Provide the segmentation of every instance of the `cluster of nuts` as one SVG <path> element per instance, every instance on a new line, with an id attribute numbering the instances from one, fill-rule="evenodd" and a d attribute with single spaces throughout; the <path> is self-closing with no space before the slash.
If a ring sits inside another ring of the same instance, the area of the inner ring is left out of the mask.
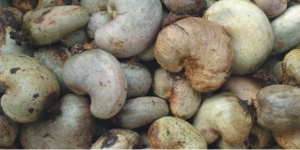
<path id="1" fill-rule="evenodd" d="M 291 148 L 300 149 L 300 15 L 300 0 L 113 0 L 0 0 L 0 148 L 51 149 L 132 149 L 136 148 L 173 149 L 205 149 L 209 148 L 230 149 L 235 148 L 244 149 Z"/>

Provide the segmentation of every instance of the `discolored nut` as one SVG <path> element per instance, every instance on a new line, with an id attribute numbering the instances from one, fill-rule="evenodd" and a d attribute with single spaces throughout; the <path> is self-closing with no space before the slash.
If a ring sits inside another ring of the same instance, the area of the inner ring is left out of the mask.
<path id="1" fill-rule="evenodd" d="M 33 57 L 37 59 L 43 63 L 50 69 L 51 69 L 56 76 L 58 80 L 60 87 L 61 91 L 61 95 L 69 94 L 72 93 L 68 87 L 65 84 L 63 80 L 62 71 L 63 66 L 66 60 L 70 57 L 71 57 L 71 54 L 68 49 L 58 44 L 53 44 L 50 46 L 45 46 L 41 47 L 34 51 Z"/>
<path id="2" fill-rule="evenodd" d="M 44 119 L 39 121 L 27 124 L 22 125 L 20 132 L 20 141 L 22 145 L 25 149 L 35 149 L 39 148 L 50 149 L 84 149 L 89 147 L 92 143 L 92 137 L 96 130 L 95 118 L 92 115 L 89 109 L 89 104 L 88 99 L 78 95 L 70 94 L 62 97 L 57 103 L 57 111 L 61 111 L 61 113 L 48 119 Z"/>
<path id="3" fill-rule="evenodd" d="M 258 116 L 257 119 L 258 124 L 267 129 L 278 132 L 283 131 L 289 130 L 294 128 L 298 128 L 300 123 L 300 110 L 298 109 L 300 106 L 299 100 L 300 93 L 300 89 L 296 87 L 289 85 L 271 85 L 261 89 L 257 95 L 257 103 L 258 101 L 257 112 Z"/>
<path id="4" fill-rule="evenodd" d="M 0 85 L 1 93 L 5 93 L 1 98 L 1 105 L 5 114 L 12 120 L 16 122 L 23 123 L 27 123 L 36 121 L 42 118 L 46 109 L 52 105 L 52 102 L 57 100 L 60 93 L 60 89 L 58 81 L 54 73 L 38 60 L 28 56 L 24 55 L 0 55 Z"/>
<path id="5" fill-rule="evenodd" d="M 39 1 L 40 0 L 10 0 L 12 6 L 16 8 L 24 13 L 26 13 L 28 11 L 35 9 L 35 8 L 37 5 Z"/>
<path id="6" fill-rule="evenodd" d="M 258 69 L 264 62 L 268 57 L 272 50 L 274 42 L 274 37 L 273 33 L 272 28 L 268 19 L 264 12 L 257 6 L 249 0 L 222 0 L 217 2 L 207 9 L 203 17 L 204 18 L 217 24 L 224 29 L 231 40 L 231 44 L 235 54 L 234 58 L 233 67 L 232 73 L 238 75 L 244 75 L 252 73 Z"/>
<path id="7" fill-rule="evenodd" d="M 297 44 L 300 40 L 300 35 L 296 33 L 300 28 L 298 24 L 300 21 L 300 17 L 297 15 L 300 11 L 300 5 L 295 5 L 286 9 L 282 14 L 271 21 L 271 23 L 274 35 L 274 47 L 273 47 L 271 55 L 277 55 L 281 54 L 285 52 Z"/>
<path id="8" fill-rule="evenodd" d="M 15 41 L 15 40 L 10 37 L 12 37 L 12 33 L 16 33 L 17 31 L 13 27 L 4 25 L 0 25 L 0 54 L 19 54 L 31 56 L 33 55 L 33 51 L 29 48 L 29 46 L 27 42 L 21 42 L 19 43 Z"/>
<path id="9" fill-rule="evenodd" d="M 120 111 L 125 102 L 127 93 L 127 82 L 125 73 L 118 60 L 111 54 L 107 52 L 100 49 L 91 49 L 75 55 L 67 59 L 63 67 L 62 73 L 64 82 L 70 90 L 79 95 L 84 95 L 88 94 L 91 98 L 91 104 L 90 108 L 93 115 L 100 119 L 107 119 L 112 117 Z"/>
<path id="10" fill-rule="evenodd" d="M 147 94 L 152 84 L 152 79 L 150 71 L 143 65 L 138 63 L 122 62 L 121 61 L 121 65 L 126 75 L 127 83 L 128 86 L 127 91 L 127 98 L 130 98 L 143 96 Z"/>
<path id="11" fill-rule="evenodd" d="M 170 116 L 166 116 L 159 119 L 152 123 L 148 130 L 148 140 L 151 147 L 151 148 L 158 149 L 205 149 L 207 148 L 207 144 L 204 139 L 200 132 L 196 129 L 188 122 L 182 119 Z"/>
<path id="12" fill-rule="evenodd" d="M 0 11 L 0 18 L 1 20 L 0 25 L 3 26 L 3 25 L 10 26 L 16 30 L 16 31 L 20 30 L 21 27 L 23 22 L 23 13 L 19 10 L 16 8 L 12 7 L 9 7 L 5 8 L 1 8 Z"/>
<path id="13" fill-rule="evenodd" d="M 38 46 L 49 44 L 56 42 L 65 36 L 82 27 L 86 25 L 88 21 L 89 17 L 88 13 L 83 7 L 72 5 L 74 6 L 56 6 L 44 8 L 35 11 L 26 17 L 24 15 L 24 22 L 22 28 L 23 36 L 28 39 L 31 44 Z"/>
<path id="14" fill-rule="evenodd" d="M 300 67 L 300 49 L 293 49 L 285 55 L 283 60 L 282 63 L 281 68 L 282 68 L 281 72 L 281 76 L 282 78 L 283 84 L 291 85 L 300 87 L 300 72 L 298 68 Z"/>
<path id="15" fill-rule="evenodd" d="M 194 115 L 198 110 L 200 106 L 201 100 L 201 94 L 197 92 L 194 91 L 185 79 L 184 79 L 182 74 L 178 73 L 173 73 L 173 74 L 161 68 L 158 68 L 155 72 L 154 76 L 153 89 L 154 93 L 160 97 L 161 97 L 168 100 L 169 102 L 170 109 L 173 115 L 174 116 L 185 120 L 190 118 L 194 116 Z"/>
<path id="16" fill-rule="evenodd" d="M 112 21 L 98 28 L 95 33 L 95 41 L 98 47 L 113 54 L 116 58 L 124 58 L 133 56 L 138 54 L 149 48 L 154 41 L 157 34 L 159 32 L 163 17 L 163 9 L 160 0 L 143 1 L 137 0 L 109 0 L 107 4 L 107 10 L 109 14 L 113 17 Z"/>
<path id="17" fill-rule="evenodd" d="M 201 10 L 205 7 L 205 0 L 161 0 L 161 1 L 168 9 L 168 10 L 177 14 L 199 14 Z"/>
<path id="18" fill-rule="evenodd" d="M 184 68 L 187 80 L 193 89 L 197 92 L 210 92 L 216 90 L 221 87 L 231 74 L 231 70 L 234 54 L 231 48 L 230 39 L 220 27 L 213 23 L 202 18 L 194 17 L 188 17 L 181 20 L 177 21 L 162 29 L 159 34 L 156 41 L 154 53 L 157 61 L 161 66 L 164 69 L 171 72 L 179 72 Z"/>
<path id="19" fill-rule="evenodd" d="M 299 128 L 293 128 L 295 129 L 291 129 L 288 131 L 284 131 L 280 132 L 273 131 L 273 136 L 279 146 L 280 145 L 282 148 L 287 149 L 299 149 L 300 147 L 300 133 Z"/>
<path id="20" fill-rule="evenodd" d="M 194 115 L 193 126 L 198 129 L 205 139 L 208 144 L 210 144 L 214 142 L 221 136 L 223 140 L 227 143 L 231 144 L 235 144 L 240 143 L 247 140 L 249 134 L 252 127 L 252 118 L 248 110 L 248 106 L 246 102 L 240 100 L 232 94 L 227 92 L 223 92 L 215 95 L 204 100 L 204 101 L 201 105 L 199 110 L 195 116 Z"/>
<path id="21" fill-rule="evenodd" d="M 287 6 L 288 0 L 270 0 L 272 1 L 268 0 L 253 0 L 254 3 L 264 11 L 268 18 L 274 18 L 282 13 L 286 10 Z"/>
<path id="22" fill-rule="evenodd" d="M 165 100 L 157 97 L 150 96 L 146 96 L 144 97 L 139 97 L 127 100 L 126 101 L 123 107 L 117 115 L 116 115 L 112 118 L 112 122 L 116 125 L 120 127 L 128 129 L 132 129 L 144 126 L 145 125 L 149 124 L 158 119 L 169 114 L 169 109 L 168 105 Z"/>
<path id="23" fill-rule="evenodd" d="M 111 129 L 111 130 L 98 138 L 96 142 L 92 145 L 91 149 L 131 149 L 136 147 L 138 142 L 139 136 L 139 134 L 131 130 L 125 129 Z"/>
<path id="24" fill-rule="evenodd" d="M 14 122 L 3 114 L 0 114 L 0 147 L 8 147 L 13 145 L 16 139 L 19 132 L 19 124 L 15 122 Z"/>
<path id="25" fill-rule="evenodd" d="M 262 85 L 255 79 L 248 76 L 242 76 L 232 75 L 226 82 L 223 86 L 222 89 L 222 91 L 227 92 L 229 92 L 233 94 L 238 98 L 247 102 L 249 106 L 256 100 L 256 96 L 259 91 L 262 87 Z"/>

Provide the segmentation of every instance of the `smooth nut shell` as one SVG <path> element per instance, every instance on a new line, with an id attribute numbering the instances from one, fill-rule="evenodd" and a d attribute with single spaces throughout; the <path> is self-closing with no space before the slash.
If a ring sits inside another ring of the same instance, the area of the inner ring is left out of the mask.
<path id="1" fill-rule="evenodd" d="M 188 17 L 181 20 L 177 21 L 162 29 L 159 34 L 156 41 L 154 53 L 157 61 L 161 66 L 163 68 L 171 72 L 179 72 L 184 68 L 187 80 L 193 89 L 198 92 L 211 92 L 221 87 L 230 75 L 233 62 L 234 54 L 231 48 L 230 39 L 223 30 L 223 29 L 211 22 L 205 19 L 196 17 Z"/>
<path id="2" fill-rule="evenodd" d="M 169 114 L 169 108 L 167 102 L 163 99 L 156 97 L 152 97 L 148 96 L 146 97 L 139 97 L 127 100 L 124 105 L 123 107 L 117 115 L 112 118 L 112 121 L 114 124 L 123 128 L 132 129 L 144 126 L 151 123 L 157 119 L 158 119 Z"/>
<path id="3" fill-rule="evenodd" d="M 182 119 L 170 116 L 160 118 L 153 123 L 152 124 L 148 130 L 148 140 L 151 147 L 151 148 L 158 149 L 206 149 L 207 147 L 205 140 L 198 130 L 193 127 L 190 123 Z"/>
<path id="4" fill-rule="evenodd" d="M 231 40 L 232 49 L 234 50 L 234 61 L 232 71 L 233 74 L 240 75 L 244 75 L 252 73 L 258 69 L 264 62 L 268 57 L 272 50 L 274 42 L 274 37 L 271 25 L 269 20 L 263 11 L 257 6 L 249 0 L 222 0 L 217 2 L 207 9 L 203 17 L 204 18 L 217 24 L 224 29 Z"/>
<path id="5" fill-rule="evenodd" d="M 118 113 L 121 109 L 125 102 L 127 94 L 127 82 L 125 73 L 119 61 L 111 54 L 107 52 L 100 49 L 91 49 L 75 55 L 67 59 L 63 67 L 63 79 L 68 88 L 75 93 L 79 95 L 84 95 L 88 94 L 91 98 L 91 111 L 94 116 L 100 119 L 107 119 L 112 117 Z"/>
<path id="6" fill-rule="evenodd" d="M 288 131 L 279 132 L 273 131 L 273 136 L 277 143 L 278 144 L 283 148 L 286 149 L 299 149 L 300 147 L 300 130 L 295 128 Z"/>
<path id="7" fill-rule="evenodd" d="M 56 42 L 65 36 L 80 28 L 85 26 L 87 24 L 89 17 L 88 13 L 83 7 L 72 5 L 74 6 L 57 6 L 40 9 L 33 12 L 28 16 L 24 18 L 24 23 L 22 27 L 23 35 L 24 36 L 29 39 L 29 42 L 34 45 L 39 46 L 49 44 Z"/>

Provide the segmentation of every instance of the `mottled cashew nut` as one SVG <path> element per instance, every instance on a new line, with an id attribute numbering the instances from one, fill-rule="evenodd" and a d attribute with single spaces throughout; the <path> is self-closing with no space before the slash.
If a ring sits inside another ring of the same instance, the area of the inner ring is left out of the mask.
<path id="1" fill-rule="evenodd" d="M 46 109 L 52 106 L 53 101 L 57 101 L 60 94 L 60 89 L 58 81 L 54 73 L 38 60 L 34 58 L 24 55 L 0 55 L 0 85 L 1 93 L 5 93 L 1 98 L 1 107 L 3 108 L 3 112 L 11 119 L 16 122 L 23 123 L 33 122 L 38 120 L 42 118 Z"/>
<path id="2" fill-rule="evenodd" d="M 222 92 L 206 99 L 201 105 L 199 110 L 195 116 L 193 122 L 194 127 L 198 129 L 204 137 L 207 143 L 210 144 L 214 142 L 221 136 L 224 141 L 230 144 L 235 144 L 240 143 L 244 141 L 248 138 L 250 131 L 252 127 L 252 117 L 248 110 L 248 106 L 247 102 L 240 100 L 231 93 L 227 92 Z"/>
<path id="3" fill-rule="evenodd" d="M 40 148 L 49 149 L 84 149 L 89 147 L 92 143 L 92 138 L 95 134 L 97 125 L 93 116 L 90 111 L 89 107 L 89 101 L 87 98 L 73 94 L 69 94 L 64 96 L 55 104 L 57 113 L 57 115 L 35 122 L 23 125 L 20 129 L 20 141 L 22 145 L 25 149 L 36 149 Z"/>
<path id="4" fill-rule="evenodd" d="M 148 130 L 148 140 L 151 147 L 151 148 L 158 149 L 206 149 L 207 147 L 207 143 L 206 143 L 204 138 L 199 131 L 195 128 L 188 122 L 182 119 L 170 116 L 166 116 L 159 119 L 152 123 L 149 129 Z"/>

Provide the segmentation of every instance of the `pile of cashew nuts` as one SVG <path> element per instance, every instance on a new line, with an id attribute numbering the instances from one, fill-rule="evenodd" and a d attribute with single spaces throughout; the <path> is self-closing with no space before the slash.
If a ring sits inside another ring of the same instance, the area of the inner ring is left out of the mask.
<path id="1" fill-rule="evenodd" d="M 0 148 L 31 149 L 193 149 L 271 149 L 275 148 L 300 149 L 300 8 L 300 0 L 0 0 Z"/>

